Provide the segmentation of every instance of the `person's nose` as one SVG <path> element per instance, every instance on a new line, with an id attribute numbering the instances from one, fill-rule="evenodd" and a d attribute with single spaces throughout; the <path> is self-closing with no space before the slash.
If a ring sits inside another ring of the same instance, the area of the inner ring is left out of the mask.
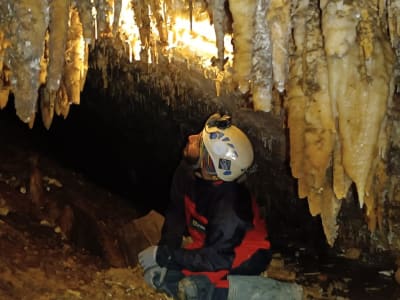
<path id="1" fill-rule="evenodd" d="M 189 143 L 192 143 L 194 139 L 194 135 L 189 135 L 188 140 Z"/>
<path id="2" fill-rule="evenodd" d="M 188 142 L 191 143 L 193 143 L 197 140 L 198 136 L 199 135 L 190 135 L 188 138 Z"/>

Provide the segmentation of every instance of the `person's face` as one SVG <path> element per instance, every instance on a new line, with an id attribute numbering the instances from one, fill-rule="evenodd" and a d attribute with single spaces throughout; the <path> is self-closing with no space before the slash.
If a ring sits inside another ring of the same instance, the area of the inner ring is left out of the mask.
<path id="1" fill-rule="evenodd" d="M 198 161 L 200 154 L 200 152 L 201 132 L 199 133 L 194 135 L 190 135 L 183 151 L 183 155 L 186 160 L 191 164 L 196 164 Z"/>

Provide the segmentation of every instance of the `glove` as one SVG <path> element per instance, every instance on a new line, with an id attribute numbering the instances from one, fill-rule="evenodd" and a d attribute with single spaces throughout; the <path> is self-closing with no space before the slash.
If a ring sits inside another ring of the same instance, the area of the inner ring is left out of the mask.
<path id="1" fill-rule="evenodd" d="M 167 268 L 158 266 L 159 265 L 155 265 L 155 266 L 148 268 L 144 273 L 144 281 L 151 287 L 156 290 L 161 286 L 165 278 L 167 272 Z"/>
<path id="2" fill-rule="evenodd" d="M 158 265 L 156 261 L 156 255 L 158 247 L 159 246 L 151 246 L 147 248 L 139 253 L 138 256 L 139 263 L 144 270 L 145 272 L 150 268 Z"/>

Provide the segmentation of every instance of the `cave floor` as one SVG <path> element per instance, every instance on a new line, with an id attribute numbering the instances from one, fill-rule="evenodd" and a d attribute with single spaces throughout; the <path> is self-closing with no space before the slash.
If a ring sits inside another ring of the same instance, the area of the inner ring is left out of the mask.
<path id="1" fill-rule="evenodd" d="M 31 142 L 29 138 L 25 138 L 2 122 L 0 117 L 0 294 L 0 299 L 134 299 L 167 299 L 164 295 L 156 293 L 147 287 L 142 278 L 142 270 L 138 267 L 110 267 L 110 256 L 106 260 L 102 254 L 102 250 L 88 241 L 71 243 L 71 239 L 77 238 L 68 218 L 68 205 L 86 208 L 91 211 L 91 217 L 104 220 L 105 227 L 112 231 L 140 215 L 123 198 L 97 185 L 78 172 L 68 169 L 57 161 L 43 156 Z M 306 299 L 400 299 L 400 290 L 394 279 L 393 269 L 368 267 L 357 262 L 339 257 L 323 259 L 317 259 L 304 248 L 288 245 L 287 251 L 275 251 L 272 267 L 264 275 L 287 281 L 295 281 L 304 287 Z M 35 197 L 34 192 L 35 180 L 40 182 L 43 192 Z M 31 203 L 34 198 L 47 208 L 46 213 Z M 35 157 L 39 157 L 36 176 L 31 164 Z M 92 239 L 96 233 L 89 232 L 85 239 Z M 87 245 L 89 250 L 78 245 Z"/>

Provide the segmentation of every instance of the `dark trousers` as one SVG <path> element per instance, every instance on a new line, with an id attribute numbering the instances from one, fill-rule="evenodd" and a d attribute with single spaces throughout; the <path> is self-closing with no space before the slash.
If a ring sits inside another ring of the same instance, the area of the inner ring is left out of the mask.
<path id="1" fill-rule="evenodd" d="M 178 299 L 179 289 L 179 282 L 185 278 L 190 281 L 190 285 L 196 285 L 197 296 L 187 297 L 188 300 L 226 300 L 228 295 L 228 288 L 216 288 L 205 275 L 197 275 L 185 276 L 180 270 L 168 270 L 162 285 L 157 290 L 164 292 L 169 296 Z M 239 266 L 230 271 L 229 275 L 258 275 L 266 269 L 272 257 L 270 250 L 260 249 L 248 260 L 244 262 Z"/>
<path id="2" fill-rule="evenodd" d="M 185 299 L 190 300 L 226 300 L 228 295 L 228 288 L 216 288 L 205 275 L 197 275 L 185 276 L 181 271 L 177 270 L 168 270 L 166 276 L 162 285 L 157 290 L 164 292 L 169 296 L 178 299 L 179 289 L 179 282 L 185 278 L 185 282 L 190 281 L 191 285 L 196 285 L 196 296 L 186 295 Z"/>

